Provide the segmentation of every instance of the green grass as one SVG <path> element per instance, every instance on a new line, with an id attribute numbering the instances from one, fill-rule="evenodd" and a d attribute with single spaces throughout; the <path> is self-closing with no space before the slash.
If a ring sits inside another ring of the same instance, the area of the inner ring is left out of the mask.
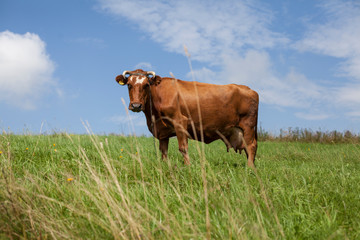
<path id="1" fill-rule="evenodd" d="M 226 151 L 225 145 L 220 141 L 207 145 L 191 141 L 189 149 L 192 166 L 183 166 L 176 139 L 171 139 L 168 161 L 159 160 L 160 154 L 154 150 L 154 142 L 152 138 L 141 137 L 101 136 L 57 134 L 47 136 L 39 135 L 29 136 L 2 134 L 0 138 L 0 238 L 11 239 L 200 239 L 208 238 L 217 239 L 360 239 L 360 144 L 333 144 L 282 142 L 260 142 L 256 161 L 257 171 L 247 168 L 245 156 Z"/>

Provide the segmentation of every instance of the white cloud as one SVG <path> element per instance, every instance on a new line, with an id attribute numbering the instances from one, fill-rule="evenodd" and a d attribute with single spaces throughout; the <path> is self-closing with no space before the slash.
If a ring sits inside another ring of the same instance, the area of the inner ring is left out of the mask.
<path id="1" fill-rule="evenodd" d="M 299 118 L 301 118 L 307 120 L 312 120 L 310 121 L 316 120 L 321 121 L 319 120 L 324 120 L 330 117 L 330 115 L 322 113 L 310 113 L 302 112 L 298 112 L 294 114 L 296 115 L 295 116 Z"/>
<path id="2" fill-rule="evenodd" d="M 206 62 L 217 63 L 220 55 L 227 52 L 231 52 L 235 49 L 242 49 L 250 46 L 261 49 L 262 48 L 272 47 L 277 44 L 284 43 L 288 41 L 285 37 L 271 31 L 267 28 L 272 18 L 272 13 L 251 1 L 176 1 L 169 1 L 169 2 L 150 0 L 129 1 L 125 0 L 100 0 L 102 9 L 118 16 L 124 17 L 135 23 L 144 31 L 149 34 L 154 41 L 163 44 L 166 50 L 179 53 L 184 55 L 183 45 L 187 46 L 191 54 L 193 59 Z"/>
<path id="3" fill-rule="evenodd" d="M 224 62 L 225 67 L 222 74 L 222 79 L 226 79 L 228 83 L 235 83 L 249 86 L 261 93 L 260 98 L 261 101 L 268 104 L 272 104 L 284 107 L 289 107 L 306 108 L 317 102 L 327 98 L 326 90 L 310 81 L 303 75 L 297 72 L 293 69 L 284 76 L 279 76 L 272 70 L 273 68 L 269 54 L 263 51 L 249 50 L 243 57 L 239 56 L 228 57 Z"/>
<path id="4" fill-rule="evenodd" d="M 305 38 L 295 44 L 295 47 L 300 50 L 310 51 L 324 55 L 343 59 L 343 63 L 339 65 L 338 74 L 353 79 L 353 82 L 346 83 L 333 92 L 332 102 L 340 106 L 345 106 L 351 109 L 350 111 L 357 110 L 360 103 L 360 17 L 360 3 L 353 1 L 338 1 L 337 0 L 324 2 L 321 6 L 325 13 L 326 19 L 324 23 L 320 24 L 311 24 Z"/>
<path id="5" fill-rule="evenodd" d="M 347 86 L 342 87 L 336 91 L 336 96 L 335 94 L 338 103 L 344 105 L 348 107 L 354 107 L 355 110 L 358 110 L 360 105 L 360 84 L 350 84 Z"/>
<path id="6" fill-rule="evenodd" d="M 126 116 L 124 115 L 120 115 L 112 116 L 106 120 L 115 124 L 131 124 L 137 126 L 146 126 L 146 119 L 144 115 L 145 114 L 136 114 L 128 113 L 130 114 Z"/>
<path id="7" fill-rule="evenodd" d="M 345 74 L 360 80 L 360 4 L 352 1 L 328 1 L 321 6 L 325 11 L 327 19 L 325 23 L 321 24 L 310 24 L 309 29 L 304 38 L 294 45 L 300 50 L 313 51 L 322 54 L 339 58 L 343 58 L 345 60 L 341 69 Z"/>
<path id="8" fill-rule="evenodd" d="M 145 62 L 142 62 L 138 63 L 135 67 L 135 69 L 142 69 L 146 71 L 149 71 L 154 70 L 152 65 L 150 64 L 152 63 Z"/>
<path id="9" fill-rule="evenodd" d="M 184 54 L 183 45 L 187 46 L 193 60 L 208 64 L 208 66 L 193 70 L 196 80 L 220 84 L 233 83 L 247 85 L 259 92 L 261 102 L 282 107 L 293 107 L 301 109 L 322 109 L 340 105 L 342 101 L 349 101 L 358 102 L 359 98 L 354 94 L 340 96 L 341 91 L 351 93 L 344 87 L 340 91 L 318 84 L 314 81 L 309 80 L 306 76 L 290 66 L 286 66 L 290 69 L 287 73 L 280 74 L 276 72 L 268 50 L 289 46 L 290 40 L 284 35 L 270 30 L 274 14 L 255 1 L 230 1 L 155 1 L 135 0 L 131 1 L 121 0 L 99 0 L 102 9 L 116 16 L 127 19 L 138 26 L 156 42 L 160 43 L 168 51 Z M 341 69 L 348 75 L 355 77 L 360 75 L 360 23 L 359 7 L 354 4 L 344 4 L 334 1 L 323 5 L 330 17 L 328 21 L 321 25 L 312 25 L 305 38 L 294 45 L 296 50 L 305 50 L 345 59 Z M 305 119 L 324 119 L 331 116 L 324 113 L 296 113 L 297 117 Z M 186 76 L 192 80 L 191 72 Z M 283 65 L 286 65 L 285 59 Z"/>
<path id="10" fill-rule="evenodd" d="M 218 78 L 218 74 L 210 69 L 205 67 L 204 67 L 200 69 L 196 69 L 186 75 L 187 79 L 192 80 L 203 82 L 211 83 L 216 84 L 223 84 L 224 82 L 224 81 Z"/>
<path id="11" fill-rule="evenodd" d="M 286 37 L 269 29 L 273 16 L 271 12 L 250 1 L 228 1 L 224 2 L 212 1 L 180 1 L 167 3 L 159 1 L 127 1 L 101 0 L 102 8 L 110 13 L 127 18 L 136 24 L 143 30 L 151 36 L 153 40 L 162 44 L 167 50 L 184 54 L 183 46 L 186 45 L 189 50 L 192 59 L 208 63 L 212 66 L 217 66 L 220 70 L 216 72 L 206 67 L 193 70 L 196 80 L 221 84 L 234 83 L 247 85 L 260 92 L 261 102 L 286 107 L 308 107 L 314 99 L 323 98 L 323 89 L 310 81 L 303 75 L 294 71 L 289 72 L 286 76 L 278 76 L 272 69 L 271 58 L 265 49 L 286 44 L 290 41 Z M 187 78 L 192 79 L 191 72 Z"/>
<path id="12" fill-rule="evenodd" d="M 36 101 L 51 88 L 55 86 L 55 82 L 52 75 L 55 67 L 47 53 L 45 47 L 45 43 L 41 40 L 39 36 L 33 33 L 27 33 L 23 35 L 13 33 L 9 31 L 0 32 L 0 101 L 25 109 L 34 109 L 36 106 Z"/>
<path id="13" fill-rule="evenodd" d="M 360 44 L 358 40 L 360 36 L 360 17 L 359 13 L 360 9 L 360 4 L 355 2 L 345 1 L 329 1 L 320 6 L 325 12 L 326 19 L 325 23 L 319 24 L 313 24 L 309 23 L 309 29 L 305 36 L 305 38 L 296 44 L 299 49 L 316 51 L 323 54 L 338 57 L 342 57 L 346 58 L 360 53 Z"/>
<path id="14" fill-rule="evenodd" d="M 353 117 L 356 118 L 360 118 L 360 111 L 353 111 L 348 113 L 347 112 L 347 116 Z"/>

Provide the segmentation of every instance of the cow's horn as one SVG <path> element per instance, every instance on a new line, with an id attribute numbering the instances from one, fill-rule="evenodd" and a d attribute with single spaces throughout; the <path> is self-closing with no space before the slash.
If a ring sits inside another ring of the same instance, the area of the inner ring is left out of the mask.
<path id="1" fill-rule="evenodd" d="M 127 71 L 124 71 L 122 75 L 123 75 L 124 79 L 126 76 L 124 76 L 130 72 L 126 70 Z"/>
<path id="2" fill-rule="evenodd" d="M 155 72 L 153 71 L 147 71 L 146 75 L 148 76 L 151 75 L 154 77 L 155 77 Z"/>

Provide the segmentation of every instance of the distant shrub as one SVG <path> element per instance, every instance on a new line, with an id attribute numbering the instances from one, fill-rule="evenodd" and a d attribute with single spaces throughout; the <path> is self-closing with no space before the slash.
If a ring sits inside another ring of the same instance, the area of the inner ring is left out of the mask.
<path id="1" fill-rule="evenodd" d="M 286 141 L 305 142 L 309 142 L 332 143 L 360 143 L 360 134 L 356 134 L 348 130 L 341 132 L 336 130 L 332 131 L 323 131 L 319 130 L 315 131 L 305 128 L 304 129 L 300 128 L 293 128 L 289 127 L 289 128 L 285 130 L 280 128 L 280 134 L 276 135 L 270 133 L 265 130 L 260 126 L 258 132 L 258 137 L 259 141 Z"/>

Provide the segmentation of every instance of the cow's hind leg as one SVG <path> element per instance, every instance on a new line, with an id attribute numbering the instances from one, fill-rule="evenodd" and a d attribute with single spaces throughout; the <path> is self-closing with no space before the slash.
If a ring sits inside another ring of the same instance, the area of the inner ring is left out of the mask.
<path id="1" fill-rule="evenodd" d="M 159 148 L 162 154 L 162 158 L 163 160 L 167 159 L 168 149 L 169 138 L 164 138 L 166 139 L 160 139 L 159 142 Z"/>
<path id="2" fill-rule="evenodd" d="M 248 163 L 247 163 L 249 167 L 255 167 L 255 163 L 254 165 L 257 148 L 256 129 L 256 127 L 247 127 L 243 129 L 244 131 L 245 149 L 245 150 L 247 157 Z"/>
<path id="3" fill-rule="evenodd" d="M 174 126 L 178 142 L 179 148 L 179 150 L 183 156 L 185 165 L 190 165 L 190 162 L 188 154 L 188 134 L 186 130 L 187 123 L 187 119 L 184 117 L 179 117 L 181 120 L 175 123 Z"/>
<path id="4" fill-rule="evenodd" d="M 255 167 L 254 163 L 257 149 L 257 120 L 256 116 L 249 116 L 241 120 L 239 125 L 243 131 L 244 135 L 244 147 L 247 157 L 247 163 L 249 167 Z"/>

